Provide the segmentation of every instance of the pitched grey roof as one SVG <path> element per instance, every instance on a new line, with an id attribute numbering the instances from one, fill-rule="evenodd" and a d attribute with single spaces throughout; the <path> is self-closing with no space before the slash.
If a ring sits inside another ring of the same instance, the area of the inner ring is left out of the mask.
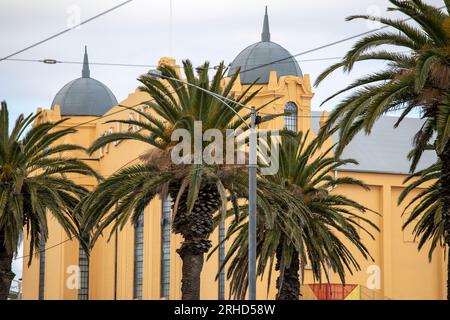
<path id="1" fill-rule="evenodd" d="M 99 81 L 90 77 L 89 63 L 88 60 L 87 49 L 85 49 L 82 73 L 82 77 L 74 80 L 66 84 L 56 95 L 51 105 L 52 110 L 57 103 L 61 106 L 61 114 L 65 116 L 85 115 L 90 116 L 100 116 L 109 110 L 112 106 L 117 105 L 117 101 L 114 95 L 108 87 Z"/>
<path id="2" fill-rule="evenodd" d="M 389 116 L 384 116 L 376 122 L 370 135 L 367 135 L 363 132 L 358 133 L 343 152 L 342 159 L 351 158 L 357 160 L 360 165 L 348 165 L 341 167 L 341 171 L 343 170 L 365 172 L 378 172 L 383 173 L 406 174 L 409 172 L 410 163 L 406 157 L 412 147 L 412 141 L 415 134 L 420 128 L 423 122 L 420 118 L 405 118 L 397 129 L 393 127 L 398 118 Z M 432 151 L 426 151 L 422 157 L 417 170 L 425 168 L 436 161 L 436 154 Z M 313 111 L 311 121 L 311 127 L 313 131 L 317 133 L 320 127 L 319 123 L 321 112 Z M 333 141 L 337 142 L 337 137 L 334 137 Z"/>
<path id="3" fill-rule="evenodd" d="M 288 51 L 276 43 L 270 41 L 269 21 L 266 8 L 266 12 L 264 17 L 263 30 L 261 36 L 261 41 L 250 45 L 238 54 L 232 63 L 227 76 L 231 76 L 234 74 L 240 69 L 241 73 L 240 78 L 242 84 L 249 84 L 258 79 L 257 83 L 262 84 L 268 83 L 270 71 L 276 71 L 278 78 L 282 76 L 292 75 L 302 77 L 302 72 L 297 62 Z M 281 59 L 286 59 L 273 64 L 271 63 Z"/>

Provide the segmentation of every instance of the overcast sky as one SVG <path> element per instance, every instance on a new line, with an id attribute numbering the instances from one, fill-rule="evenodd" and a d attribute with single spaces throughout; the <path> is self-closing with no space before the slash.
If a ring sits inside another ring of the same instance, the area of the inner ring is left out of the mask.
<path id="1" fill-rule="evenodd" d="M 216 65 L 222 60 L 229 64 L 239 52 L 247 46 L 260 40 L 264 10 L 264 6 L 268 5 L 271 36 L 271 40 L 280 44 L 293 55 L 352 35 L 370 30 L 375 25 L 361 21 L 345 22 L 346 16 L 357 14 L 394 15 L 385 11 L 389 4 L 388 0 L 239 0 L 136 0 L 81 27 L 14 57 L 24 59 L 40 59 L 51 58 L 63 61 L 82 61 L 84 45 L 88 46 L 90 62 L 104 62 L 155 65 L 162 56 L 173 56 L 179 61 L 188 57 L 196 66 L 207 60 Z M 125 0 L 33 0 L 0 0 L 0 58 L 73 25 L 78 16 L 84 20 Z M 0 66 L 0 100 L 7 100 L 12 120 L 20 113 L 31 113 L 38 107 L 49 108 L 54 96 L 63 85 L 81 75 L 81 66 L 74 64 L 60 64 L 52 65 L 30 62 L 1 61 Z M 116 96 L 118 101 L 125 99 L 138 85 L 136 78 L 149 69 L 144 67 L 91 66 L 91 76 L 106 84 Z M 375 70 L 382 66 L 365 62 L 351 77 L 338 73 L 314 90 L 313 109 L 318 109 L 322 100 L 357 76 Z M 298 60 L 334 57 L 339 57 L 345 54 L 354 41 L 349 41 L 342 44 L 299 57 Z M 312 81 L 328 65 L 335 61 L 299 61 L 304 74 L 310 74 Z M 431 4 L 442 6 L 442 0 L 427 0 Z M 330 110 L 334 102 L 324 106 Z M 172 16 L 169 8 L 172 1 Z"/>

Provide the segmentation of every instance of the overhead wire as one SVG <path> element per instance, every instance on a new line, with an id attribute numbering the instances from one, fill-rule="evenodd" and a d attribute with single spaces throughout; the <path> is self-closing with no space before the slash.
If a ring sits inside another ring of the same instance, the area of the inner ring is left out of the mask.
<path id="1" fill-rule="evenodd" d="M 127 0 L 100 13 L 92 17 L 82 21 L 79 23 L 65 29 L 39 41 L 28 46 L 24 48 L 14 52 L 2 58 L 0 58 L 0 62 L 10 58 L 33 48 L 51 40 L 85 24 L 90 22 L 103 16 L 125 5 L 134 1 L 135 0 Z"/>
<path id="2" fill-rule="evenodd" d="M 96 19 L 133 1 L 134 0 L 128 0 L 124 2 L 88 19 L 83 21 L 71 28 L 68 28 L 51 36 L 4 57 L 0 58 L 0 62 L 5 60 L 16 61 L 44 62 L 44 60 L 20 59 L 10 59 L 14 56 L 35 47 L 70 31 L 77 27 Z M 383 30 L 390 27 L 388 25 L 361 33 L 348 37 L 323 45 L 292 55 L 263 64 L 240 71 L 240 74 L 261 68 L 300 56 L 304 55 L 336 45 L 371 33 Z M 127 110 L 128 109 L 120 110 L 76 125 L 71 128 L 76 128 L 83 125 Z M 151 65 L 139 65 L 123 64 L 101 63 L 96 64 L 123 66 L 131 66 L 154 67 Z M 45 249 L 46 251 L 64 243 L 72 239 L 72 237 L 60 243 Z M 125 166 L 138 159 L 141 155 L 126 163 Z M 21 259 L 29 256 L 23 256 L 13 259 L 16 260 Z M 339 59 L 339 57 L 331 57 L 329 58 L 322 58 L 325 59 Z M 309 61 L 324 61 L 319 59 L 312 59 Z M 77 62 L 73 62 L 68 61 L 59 63 L 79 63 Z M 403 21 L 407 21 L 412 19 L 412 17 L 402 20 Z M 282 114 L 266 114 L 269 115 L 284 115 Z M 134 106 L 139 106 L 143 104 L 142 102 Z M 443 6 L 438 9 L 446 8 Z M 299 118 L 303 116 L 295 116 Z M 116 172 L 122 168 L 123 166 L 116 171 Z"/>

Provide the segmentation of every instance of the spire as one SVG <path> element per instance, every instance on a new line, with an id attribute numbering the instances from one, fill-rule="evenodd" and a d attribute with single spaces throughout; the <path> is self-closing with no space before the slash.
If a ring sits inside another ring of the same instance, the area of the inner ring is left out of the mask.
<path id="1" fill-rule="evenodd" d="M 87 50 L 87 46 L 85 46 L 85 50 L 83 62 L 82 75 L 83 78 L 89 78 L 90 76 L 89 64 Z"/>
<path id="2" fill-rule="evenodd" d="M 263 30 L 261 36 L 261 41 L 264 42 L 270 42 L 270 38 L 269 23 L 267 8 L 267 5 L 265 8 L 265 13 L 263 25 Z"/>

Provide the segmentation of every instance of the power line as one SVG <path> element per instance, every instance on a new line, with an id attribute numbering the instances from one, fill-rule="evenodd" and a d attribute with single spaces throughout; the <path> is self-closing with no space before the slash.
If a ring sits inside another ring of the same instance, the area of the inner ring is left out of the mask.
<path id="1" fill-rule="evenodd" d="M 252 67 L 244 70 L 240 70 L 240 74 L 251 71 L 278 63 L 281 63 L 287 60 L 327 48 L 366 35 L 389 28 L 389 24 L 378 28 L 364 32 L 314 48 L 292 55 L 263 64 Z M 91 18 L 86 20 L 75 26 L 67 29 L 41 41 L 7 56 L 3 58 L 0 58 L 0 62 L 27 50 L 67 32 L 75 28 L 93 20 L 122 6 L 133 1 L 134 0 L 128 0 Z M 144 67 L 155 67 L 157 66 L 143 64 L 139 65 L 115 63 L 96 63 L 100 65 L 119 66 Z M 342 57 L 330 57 L 330 58 L 302 60 L 304 61 L 322 61 L 335 59 L 339 59 Z M 22 61 L 45 62 L 45 60 L 21 59 L 16 59 L 13 61 Z M 80 64 L 80 62 L 67 61 L 67 62 L 52 60 L 52 64 L 59 63 L 73 63 Z M 401 22 L 409 21 L 413 18 L 411 17 L 401 20 Z M 446 6 L 440 6 L 439 10 L 446 8 Z"/>
<path id="2" fill-rule="evenodd" d="M 316 115 L 318 116 L 314 115 L 306 116 L 307 115 L 301 116 L 303 115 L 292 115 L 288 113 L 273 114 L 273 113 L 258 112 L 258 114 L 270 116 L 286 116 L 298 118 L 320 118 L 323 116 Z M 316 111 L 320 112 L 320 110 L 313 110 Z"/>
<path id="3" fill-rule="evenodd" d="M 106 177 L 110 177 L 112 176 L 120 170 L 137 160 L 147 152 L 143 152 L 143 153 L 136 157 L 130 160 L 117 169 L 111 174 Z M 128 109 L 123 109 L 125 110 L 120 110 L 111 114 L 79 124 L 69 128 L 75 128 L 84 124 L 101 119 L 101 118 L 106 117 L 123 111 L 130 110 Z M 39 253 L 43 252 L 63 244 L 68 241 L 71 241 L 73 237 L 69 237 L 69 238 L 59 243 L 52 246 L 36 252 L 36 254 Z M 297 118 L 320 118 L 323 116 L 317 116 L 312 115 L 308 116 L 294 116 Z M 277 116 L 282 116 L 286 114 L 274 114 L 268 113 L 258 112 L 259 114 Z M 18 257 L 13 259 L 13 260 L 17 260 L 25 258 L 31 256 L 29 255 L 23 255 L 25 256 Z M 137 106 L 142 105 L 142 103 L 133 106 L 128 108 L 133 108 Z M 168 172 L 172 171 L 174 172 L 179 171 L 175 169 L 171 170 L 166 171 Z M 97 160 L 95 159 L 87 159 L 90 160 Z M 69 179 L 74 181 L 74 178 Z M 172 92 L 173 94 L 176 90 Z M 178 90 L 180 87 L 176 89 Z M 291 115 L 291 117 L 295 117 L 293 116 Z"/>
<path id="4" fill-rule="evenodd" d="M 143 102 L 141 102 L 130 107 L 105 115 L 102 116 L 98 118 L 92 119 L 88 121 L 69 127 L 69 129 L 74 129 L 85 124 L 95 121 L 97 121 L 103 118 L 134 108 L 143 104 Z M 141 156 L 145 154 L 145 152 L 130 160 L 117 169 L 111 174 L 107 177 L 109 177 L 113 175 L 123 168 L 135 161 L 139 159 Z M 43 250 L 36 251 L 36 254 L 39 253 L 43 252 L 63 244 L 67 242 L 68 241 L 72 240 L 73 237 L 69 237 L 69 238 L 61 242 L 50 247 L 46 248 Z M 31 256 L 29 255 L 23 255 L 25 256 L 18 257 L 13 259 L 13 260 L 17 260 L 25 258 Z M 173 93 L 175 92 L 179 89 L 184 85 L 182 85 L 177 88 L 170 93 Z M 97 160 L 95 159 L 88 159 L 91 160 Z"/>
<path id="5" fill-rule="evenodd" d="M 24 48 L 18 51 L 12 53 L 2 58 L 0 58 L 0 62 L 21 53 L 26 51 L 46 42 L 51 40 L 72 30 L 83 25 L 111 12 L 135 0 L 127 0 L 115 6 L 96 15 L 75 25 L 74 26 L 63 30 L 53 35 L 35 43 Z"/>
<path id="6" fill-rule="evenodd" d="M 104 115 L 98 118 L 92 119 L 88 121 L 70 127 L 67 129 L 74 129 L 85 124 L 95 121 L 97 121 L 103 118 L 119 113 L 130 109 L 125 108 L 125 109 L 114 112 L 107 115 Z M 133 159 L 132 159 L 124 164 L 116 170 L 111 175 L 115 174 L 117 172 L 134 161 L 139 159 L 144 153 L 143 153 L 137 157 Z M 36 253 L 40 253 L 41 252 L 46 251 L 55 247 L 61 245 L 70 240 L 74 237 L 69 237 L 69 238 L 59 243 L 52 246 L 36 252 Z M 13 260 L 17 260 L 25 258 L 31 256 L 29 255 L 23 255 L 25 256 L 18 257 L 13 259 Z M 128 108 L 133 108 L 143 104 L 143 102 L 139 103 Z M 179 89 L 177 88 L 176 90 L 171 92 L 172 93 Z M 89 159 L 92 160 L 96 160 L 94 159 Z"/>
<path id="7" fill-rule="evenodd" d="M 58 64 L 74 64 L 81 65 L 84 63 L 81 61 L 68 61 L 52 59 L 48 59 L 14 58 L 8 58 L 4 61 L 23 62 L 33 62 L 37 63 Z M 157 68 L 159 65 L 141 64 L 129 64 L 125 63 L 103 62 L 89 62 L 89 65 L 110 66 L 126 67 L 153 68 Z M 333 57 L 328 57 L 307 59 L 295 60 L 300 63 L 311 62 L 317 62 L 335 60 L 343 59 L 343 56 L 337 56 Z M 405 51 L 395 52 L 396 53 L 404 53 L 411 52 L 411 50 L 407 50 L 409 51 Z M 210 67 L 207 69 L 217 70 L 217 66 Z M 290 61 L 286 61 L 284 62 L 278 62 L 281 63 L 290 63 Z M 258 64 L 254 66 L 259 66 Z"/>
<path id="8" fill-rule="evenodd" d="M 301 52 L 297 54 L 291 55 L 263 64 L 248 68 L 248 69 L 242 70 L 238 73 L 240 74 L 248 72 L 278 63 L 294 58 L 300 56 L 304 55 L 330 47 L 359 37 L 390 27 L 388 26 L 383 26 L 383 27 L 354 35 L 346 38 L 323 45 Z"/>
<path id="9" fill-rule="evenodd" d="M 385 25 L 385 26 L 365 32 L 361 33 L 336 41 L 292 55 L 250 68 L 240 71 L 240 74 L 258 69 L 267 66 L 310 53 L 342 43 L 374 32 L 383 30 L 391 26 Z M 44 62 L 44 60 L 18 59 L 9 59 L 12 57 L 57 37 L 69 31 L 76 27 L 80 26 L 104 15 L 108 13 L 133 1 L 134 0 L 128 0 L 97 15 L 88 19 L 73 27 L 64 30 L 56 34 L 18 51 L 11 54 L 3 58 L 0 58 L 0 61 L 6 60 L 17 61 L 21 61 Z M 69 128 L 76 128 L 83 125 L 127 110 L 128 109 L 120 110 L 79 124 Z M 138 65 L 111 63 L 94 63 L 98 65 L 122 66 L 154 67 L 150 65 Z M 332 57 L 328 58 L 311 59 L 308 61 L 321 61 L 335 59 L 341 59 L 341 57 Z M 69 239 L 45 249 L 37 252 L 38 253 L 45 251 L 60 245 L 72 239 L 72 236 Z M 115 171 L 116 172 L 141 157 L 141 155 L 124 164 L 120 168 Z M 78 64 L 81 62 L 61 61 L 54 61 L 57 63 L 69 63 Z M 281 116 L 284 114 L 273 114 L 260 112 L 260 114 L 271 115 L 277 115 Z M 13 259 L 16 260 L 30 256 L 23 256 Z M 307 118 L 307 116 L 294 116 L 298 118 Z M 402 20 L 404 22 L 412 19 L 412 17 Z M 322 116 L 309 116 L 311 118 L 319 118 Z M 140 103 L 129 108 L 133 108 L 144 103 Z M 443 6 L 438 9 L 446 8 Z"/>
<path id="10" fill-rule="evenodd" d="M 297 115 L 293 115 L 286 112 L 284 113 L 277 114 L 261 112 L 258 112 L 258 114 L 272 116 L 288 116 L 294 118 L 322 118 L 322 115 L 313 115 L 307 116 Z M 407 107 L 401 107 L 396 109 L 391 111 L 389 112 L 395 112 L 409 108 Z M 327 111 L 329 110 L 310 110 L 313 112 L 322 112 Z"/>
<path id="11" fill-rule="evenodd" d="M 389 28 L 392 26 L 386 25 L 379 28 L 374 29 L 351 36 L 317 47 L 292 55 L 287 56 L 267 63 L 254 66 L 244 70 L 240 70 L 240 74 L 251 71 L 278 63 L 282 63 L 287 60 L 294 58 L 327 48 L 357 38 L 379 31 Z M 40 62 L 45 62 L 45 60 L 29 59 L 18 59 L 12 60 L 11 57 L 56 37 L 71 30 L 76 27 L 86 23 L 95 19 L 124 5 L 134 0 L 128 0 L 108 10 L 101 13 L 100 14 L 82 22 L 78 25 L 74 26 L 39 42 L 5 57 L 0 59 L 0 61 L 6 60 L 17 61 Z M 113 63 L 95 63 L 99 65 L 135 67 L 156 67 L 158 66 L 143 64 L 135 64 Z M 295 60 L 298 62 L 323 61 L 328 60 L 340 59 L 343 57 L 330 57 L 328 58 L 321 58 L 305 60 Z M 67 61 L 59 61 L 52 59 L 52 63 L 50 64 L 63 63 L 81 64 L 81 62 Z M 400 21 L 405 22 L 414 18 L 410 17 Z M 439 10 L 446 8 L 445 6 L 440 6 Z M 215 69 L 215 67 L 211 67 L 210 69 Z"/>
<path id="12" fill-rule="evenodd" d="M 43 252 L 45 252 L 50 249 L 54 248 L 67 242 L 72 240 L 73 238 L 73 236 L 72 236 L 67 239 L 61 242 L 49 247 L 47 247 L 43 250 L 40 250 L 36 251 L 36 254 Z M 142 153 L 142 154 L 135 158 L 131 160 L 124 164 L 116 170 L 110 176 L 114 175 L 117 172 L 134 161 L 139 159 L 144 153 Z M 30 255 L 22 255 L 24 256 L 17 257 L 12 260 L 17 260 L 25 258 L 30 257 Z M 74 180 L 73 178 L 69 180 Z"/>
<path id="13" fill-rule="evenodd" d="M 351 36 L 317 47 L 292 55 L 263 64 L 243 70 L 240 70 L 240 74 L 251 71 L 280 62 L 294 58 L 300 56 L 324 49 L 344 42 L 370 34 L 376 32 L 392 27 L 388 25 L 384 25 L 384 26 L 364 32 Z M 414 19 L 411 17 L 401 20 L 401 22 L 405 22 Z M 440 10 L 446 8 L 446 6 L 442 6 L 436 9 Z"/>
<path id="14" fill-rule="evenodd" d="M 39 63 L 56 64 L 74 64 L 81 65 L 84 63 L 80 61 L 67 61 L 51 59 L 28 59 L 12 58 L 8 58 L 3 60 L 6 60 L 4 61 L 26 62 L 35 62 Z M 154 68 L 158 67 L 157 65 L 139 64 L 116 63 L 103 62 L 89 62 L 89 65 L 111 66 L 130 67 L 139 67 Z"/>
<path id="15" fill-rule="evenodd" d="M 142 102 L 129 107 L 122 109 L 124 110 L 119 110 L 106 115 L 104 115 L 98 118 L 92 119 L 68 128 L 69 129 L 74 129 L 85 124 L 102 119 L 127 110 L 132 109 L 143 104 L 146 102 Z M 120 170 L 136 160 L 137 160 L 145 153 L 143 153 L 138 156 L 137 157 L 132 159 L 124 164 L 116 170 L 109 176 L 111 176 Z M 46 251 L 55 247 L 61 245 L 70 240 L 74 237 L 69 237 L 69 239 L 67 239 L 61 242 L 43 250 L 38 251 L 35 253 L 39 253 L 45 251 Z M 29 255 L 26 255 L 12 259 L 14 260 L 18 260 L 27 257 L 31 256 Z M 175 92 L 183 86 L 184 85 L 180 85 L 179 87 L 169 93 L 173 93 Z M 92 160 L 96 160 L 94 159 L 89 159 Z M 154 99 L 150 99 L 153 100 L 154 102 Z"/>
<path id="16" fill-rule="evenodd" d="M 143 155 L 147 152 L 145 152 L 130 160 L 117 169 L 111 174 L 107 177 L 110 177 L 128 165 L 137 160 Z M 113 113 L 94 119 L 85 122 L 69 128 L 75 128 L 87 123 L 94 121 L 96 121 L 102 118 L 110 116 L 114 114 L 128 110 L 130 109 L 125 109 L 123 110 L 119 110 Z M 63 244 L 68 241 L 71 241 L 73 237 L 69 237 L 69 238 L 59 243 L 52 246 L 36 252 L 36 254 L 39 253 L 43 252 Z M 294 116 L 297 118 L 320 118 L 323 116 L 317 116 L 312 115 L 308 116 Z M 277 116 L 282 116 L 286 114 L 274 114 L 268 113 L 258 112 L 259 114 Z M 23 255 L 25 256 L 18 257 L 13 259 L 13 260 L 17 260 L 25 258 L 31 256 L 29 255 Z M 133 108 L 137 106 L 142 105 L 142 103 L 139 103 L 128 108 Z M 181 86 L 176 89 L 176 90 L 171 92 L 172 93 L 173 93 L 180 88 Z M 173 169 L 175 170 L 170 170 L 166 172 L 172 171 L 176 172 L 177 170 Z M 95 159 L 88 159 L 91 160 L 97 160 Z M 71 178 L 72 181 L 75 178 Z"/>
<path id="17" fill-rule="evenodd" d="M 100 120 L 101 119 L 126 111 L 142 105 L 146 103 L 146 102 L 153 101 L 156 99 L 152 98 L 149 100 L 140 102 L 129 107 L 119 104 L 118 106 L 122 107 L 123 109 L 113 112 L 105 114 L 97 118 L 92 119 L 78 124 L 67 128 L 68 129 L 75 129 L 83 125 Z M 172 94 L 174 93 L 184 86 L 185 85 L 180 85 L 180 86 L 169 92 L 166 94 Z"/>
<path id="18" fill-rule="evenodd" d="M 81 61 L 68 61 L 52 59 L 42 59 L 10 58 L 5 59 L 5 61 L 24 62 L 46 63 L 49 64 L 74 64 L 81 65 L 84 63 Z M 89 65 L 109 66 L 128 67 L 136 67 L 143 68 L 141 67 L 150 68 L 157 68 L 159 65 L 140 64 L 116 63 L 112 62 L 89 62 Z M 309 62 L 314 62 L 334 60 L 338 60 L 344 57 L 326 57 L 322 58 L 315 58 L 313 59 L 295 60 L 300 63 Z M 210 67 L 207 69 L 215 70 L 218 68 L 216 67 Z M 282 63 L 291 63 L 289 62 L 279 62 Z"/>
<path id="19" fill-rule="evenodd" d="M 147 152 L 145 152 L 127 162 L 120 167 L 107 177 L 111 177 L 112 176 L 120 170 L 122 169 L 133 162 L 137 160 L 143 155 Z M 72 240 L 74 237 L 72 236 L 67 239 L 61 242 L 46 248 L 44 250 L 40 250 L 36 251 L 36 254 L 43 252 L 47 252 L 46 251 L 56 247 L 65 243 Z M 22 259 L 28 257 L 30 257 L 30 255 L 22 255 L 24 256 L 17 257 L 12 260 L 17 260 Z M 180 170 L 170 170 L 173 171 L 175 172 Z M 73 178 L 69 179 L 72 180 L 76 180 Z M 171 171 L 166 171 L 169 172 Z"/>
<path id="20" fill-rule="evenodd" d="M 73 237 L 69 237 L 69 238 L 61 242 L 47 248 L 47 247 L 43 250 L 39 250 L 34 253 L 36 254 L 41 253 L 53 248 L 54 248 L 60 245 L 72 240 Z M 24 256 L 17 257 L 12 260 L 17 260 L 25 258 L 30 257 L 30 255 L 22 255 Z"/>

